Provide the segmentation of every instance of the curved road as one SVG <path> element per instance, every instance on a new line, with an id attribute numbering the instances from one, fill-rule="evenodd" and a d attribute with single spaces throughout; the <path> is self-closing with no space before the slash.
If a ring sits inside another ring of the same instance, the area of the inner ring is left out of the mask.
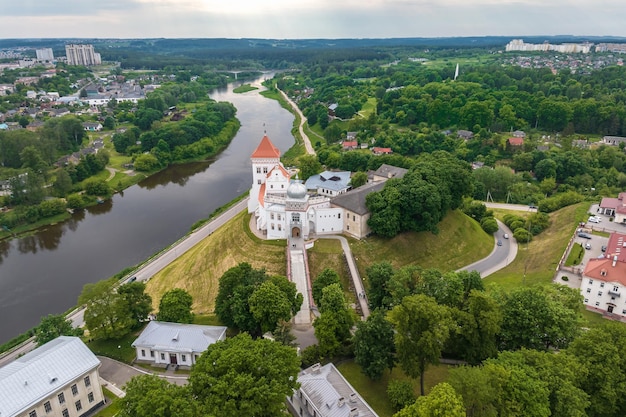
<path id="1" fill-rule="evenodd" d="M 508 227 L 499 221 L 497 221 L 499 228 L 494 237 L 494 247 L 490 255 L 478 261 L 459 269 L 458 271 L 478 271 L 483 278 L 505 267 L 513 261 L 517 254 L 518 246 L 516 240 L 512 237 L 512 233 Z M 509 238 L 505 240 L 504 233 L 508 234 Z M 503 244 L 501 246 L 496 245 L 499 240 Z"/>
<path id="2" fill-rule="evenodd" d="M 281 90 L 277 86 L 275 87 L 286 101 L 290 104 L 292 108 L 300 117 L 299 132 L 304 142 L 305 147 L 307 154 L 311 155 L 315 155 L 316 153 L 311 144 L 310 140 L 304 131 L 303 127 L 307 119 L 305 117 L 299 108 L 296 103 L 295 103 Z"/>

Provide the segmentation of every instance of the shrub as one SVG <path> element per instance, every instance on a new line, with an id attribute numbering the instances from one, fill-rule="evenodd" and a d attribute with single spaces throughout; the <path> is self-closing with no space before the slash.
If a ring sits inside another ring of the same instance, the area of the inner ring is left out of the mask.
<path id="1" fill-rule="evenodd" d="M 389 382 L 387 389 L 387 394 L 390 401 L 394 409 L 398 411 L 415 402 L 416 398 L 412 385 L 409 381 L 405 380 L 393 380 Z"/>
<path id="2" fill-rule="evenodd" d="M 563 275 L 561 278 L 563 281 L 567 281 L 569 280 L 568 276 Z"/>
<path id="3" fill-rule="evenodd" d="M 531 241 L 532 239 L 532 234 L 528 232 L 525 228 L 517 228 L 519 229 L 515 229 L 513 235 L 516 240 L 520 243 L 526 243 Z"/>
<path id="4" fill-rule="evenodd" d="M 484 217 L 481 221 L 481 226 L 485 232 L 491 234 L 495 233 L 498 229 L 498 225 L 494 217 Z"/>

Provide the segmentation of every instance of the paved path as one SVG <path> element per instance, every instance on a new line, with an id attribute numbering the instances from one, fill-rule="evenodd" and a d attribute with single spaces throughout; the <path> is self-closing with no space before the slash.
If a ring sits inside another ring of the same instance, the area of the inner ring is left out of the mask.
<path id="1" fill-rule="evenodd" d="M 469 265 L 459 269 L 458 271 L 478 271 L 483 278 L 505 267 L 512 262 L 516 258 L 518 249 L 518 244 L 512 236 L 511 230 L 505 225 L 499 221 L 497 221 L 499 229 L 494 236 L 494 247 L 491 253 L 486 257 Z M 505 232 L 509 235 L 509 239 L 504 239 Z M 503 244 L 501 246 L 496 245 L 499 240 Z"/>
<path id="2" fill-rule="evenodd" d="M 293 109 L 300 117 L 299 132 L 304 142 L 305 147 L 307 154 L 311 155 L 315 155 L 316 153 L 311 144 L 310 140 L 304 131 L 303 127 L 307 119 L 305 117 L 299 108 L 296 103 L 295 103 L 281 90 L 276 86 L 276 88 L 285 100 L 290 104 Z"/>
<path id="3" fill-rule="evenodd" d="M 351 275 L 356 294 L 357 294 L 363 317 L 365 320 L 370 314 L 367 298 L 364 286 L 357 267 L 349 245 L 345 237 L 337 235 L 329 235 L 327 236 L 319 236 L 319 238 L 332 239 L 336 239 L 340 241 Z"/>

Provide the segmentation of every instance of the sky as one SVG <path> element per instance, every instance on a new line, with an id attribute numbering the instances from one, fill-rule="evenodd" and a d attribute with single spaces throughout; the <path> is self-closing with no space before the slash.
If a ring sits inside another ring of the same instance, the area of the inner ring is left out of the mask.
<path id="1" fill-rule="evenodd" d="M 606 36 L 626 36 L 626 17 L 623 0 L 336 0 L 51 0 L 0 0 L 0 38 L 268 38 L 272 39 L 438 37 L 477 36 L 528 36 L 547 35 Z"/>

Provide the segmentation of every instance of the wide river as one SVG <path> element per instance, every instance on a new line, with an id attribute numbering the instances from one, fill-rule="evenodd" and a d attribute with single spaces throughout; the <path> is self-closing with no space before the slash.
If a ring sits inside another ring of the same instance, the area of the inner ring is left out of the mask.
<path id="1" fill-rule="evenodd" d="M 241 94 L 232 93 L 233 88 L 242 84 L 239 82 L 209 94 L 214 100 L 230 102 L 235 105 L 241 128 L 228 147 L 213 161 L 173 166 L 118 194 L 105 203 L 75 214 L 70 220 L 41 230 L 35 235 L 19 239 L 0 241 L 0 344 L 39 324 L 42 315 L 63 313 L 74 306 L 84 285 L 108 278 L 126 268 L 136 265 L 185 235 L 196 221 L 207 217 L 217 208 L 227 203 L 250 188 L 252 179 L 250 156 L 265 133 L 283 153 L 295 143 L 291 132 L 294 116 L 273 100 L 262 97 L 257 90 Z M 268 73 L 245 83 L 257 83 L 272 77 L 274 73 Z"/>

